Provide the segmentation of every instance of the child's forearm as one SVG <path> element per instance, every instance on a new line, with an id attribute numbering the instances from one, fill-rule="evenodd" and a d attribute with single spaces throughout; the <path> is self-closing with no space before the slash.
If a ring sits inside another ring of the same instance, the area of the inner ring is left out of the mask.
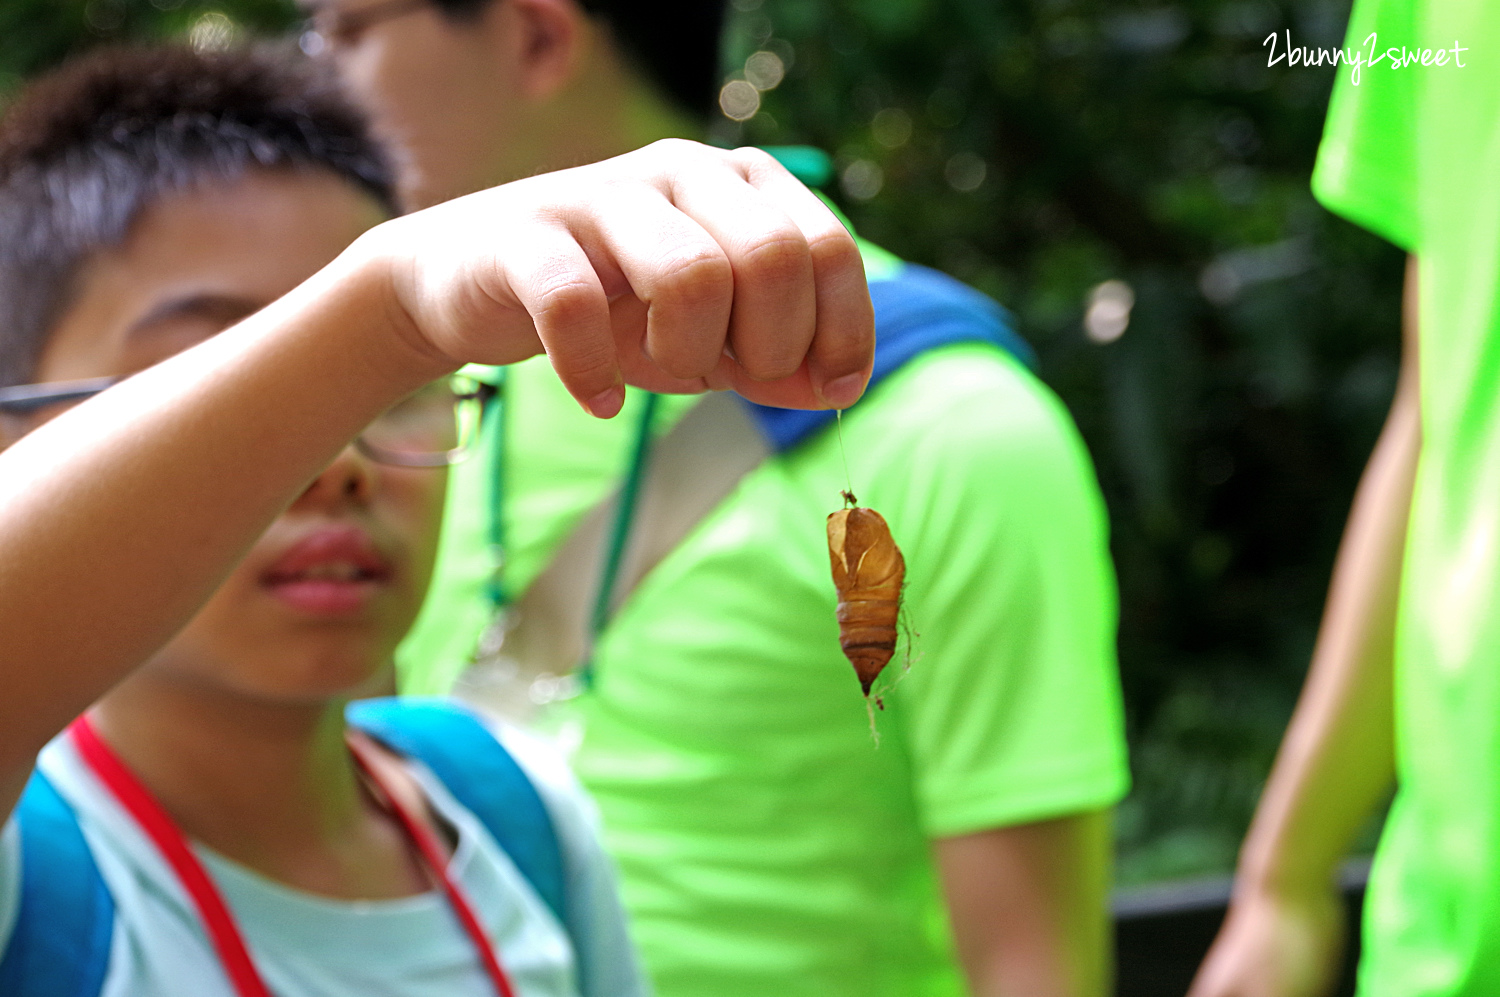
<path id="1" fill-rule="evenodd" d="M 1027 994 L 1055 997 L 1098 997 L 1110 991 L 1110 937 L 1107 911 L 1111 831 L 1110 813 L 1100 810 L 942 839 L 933 842 L 957 952 L 974 997 Z"/>
<path id="2" fill-rule="evenodd" d="M 1242 856 L 1240 874 L 1243 886 L 1278 891 L 1326 887 L 1357 832 L 1389 789 L 1394 776 L 1392 663 L 1402 556 L 1416 460 L 1418 431 L 1415 407 L 1397 407 L 1370 465 L 1341 553 L 1320 638 L 1309 677 Z"/>
<path id="3" fill-rule="evenodd" d="M 0 767 L 28 766 L 31 752 L 116 680 L 172 637 L 271 521 L 367 422 L 400 397 L 455 365 L 418 350 L 400 330 L 380 258 L 357 247 L 295 292 L 220 336 L 151 368 L 33 432 L 0 456 L 0 679 L 5 691 L 0 737 Z"/>
<path id="4" fill-rule="evenodd" d="M 1402 546 L 1417 448 L 1416 410 L 1397 404 L 1362 483 L 1340 556 L 1312 669 L 1241 853 L 1233 900 L 1226 921 L 1196 978 L 1189 997 L 1302 997 L 1326 992 L 1332 984 L 1343 937 L 1343 909 L 1334 884 L 1334 869 L 1393 781 L 1392 644 Z"/>

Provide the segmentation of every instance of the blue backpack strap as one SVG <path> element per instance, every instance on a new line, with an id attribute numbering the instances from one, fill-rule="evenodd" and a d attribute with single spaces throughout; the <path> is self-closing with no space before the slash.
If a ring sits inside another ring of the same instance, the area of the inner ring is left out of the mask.
<path id="1" fill-rule="evenodd" d="M 346 713 L 349 722 L 393 750 L 426 765 L 458 802 L 474 813 L 563 925 L 567 926 L 564 865 L 559 840 L 551 816 L 530 778 L 484 723 L 471 711 L 449 700 L 417 698 L 386 698 L 351 702 Z"/>
<path id="2" fill-rule="evenodd" d="M 996 301 L 950 276 L 926 267 L 905 263 L 886 279 L 870 281 L 869 289 L 875 317 L 876 347 L 870 388 L 919 355 L 935 348 L 962 342 L 985 342 L 999 347 L 1033 370 L 1037 359 L 1032 347 L 1013 330 L 1008 313 Z M 775 452 L 785 452 L 834 420 L 833 411 L 783 409 L 746 402 L 754 421 Z"/>
<path id="3" fill-rule="evenodd" d="M 112 942 L 115 905 L 82 832 L 74 811 L 43 773 L 34 770 L 16 810 L 21 839 L 21 868 L 20 901 L 14 926 L 0 963 L 0 993 L 8 997 L 97 997 L 104 985 Z"/>

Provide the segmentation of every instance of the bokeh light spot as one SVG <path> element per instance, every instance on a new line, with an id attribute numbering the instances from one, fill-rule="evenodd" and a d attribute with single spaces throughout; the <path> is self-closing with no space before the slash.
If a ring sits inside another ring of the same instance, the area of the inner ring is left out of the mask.
<path id="1" fill-rule="evenodd" d="M 775 52 L 762 50 L 751 54 L 745 62 L 744 73 L 746 80 L 759 91 L 765 91 L 773 89 L 781 83 L 784 78 L 786 68 L 781 57 Z"/>
<path id="2" fill-rule="evenodd" d="M 1100 283 L 1091 290 L 1084 320 L 1084 330 L 1089 340 L 1101 345 L 1111 343 L 1119 339 L 1127 329 L 1135 298 L 1133 290 L 1125 281 L 1112 279 Z"/>
<path id="3" fill-rule="evenodd" d="M 753 84 L 745 80 L 731 80 L 724 85 L 719 96 L 719 106 L 726 117 L 736 121 L 744 121 L 754 116 L 760 107 L 760 93 Z"/>
<path id="4" fill-rule="evenodd" d="M 988 171 L 987 165 L 983 159 L 972 152 L 964 151 L 956 154 L 947 161 L 944 168 L 944 178 L 954 190 L 964 193 L 973 192 L 981 186 L 986 178 Z"/>
<path id="5" fill-rule="evenodd" d="M 884 172 L 878 164 L 868 159 L 856 159 L 848 164 L 841 173 L 841 184 L 844 191 L 852 200 L 865 201 L 872 199 L 881 191 L 884 181 Z"/>

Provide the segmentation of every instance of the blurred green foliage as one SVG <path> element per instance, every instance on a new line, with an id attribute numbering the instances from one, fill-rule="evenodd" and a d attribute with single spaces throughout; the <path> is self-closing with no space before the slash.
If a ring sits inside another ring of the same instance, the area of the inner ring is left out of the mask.
<path id="1" fill-rule="evenodd" d="M 1042 373 L 1071 407 L 1094 454 L 1112 515 L 1122 601 L 1121 645 L 1137 787 L 1118 818 L 1122 883 L 1228 869 L 1295 698 L 1315 634 L 1329 570 L 1352 491 L 1389 402 L 1397 371 L 1400 254 L 1320 209 L 1307 187 L 1334 70 L 1267 65 L 1266 35 L 1291 30 L 1294 45 L 1340 45 L 1348 3 L 1325 0 L 735 0 L 723 106 L 745 120 L 718 119 L 713 135 L 722 142 L 813 143 L 835 154 L 838 196 L 862 233 L 910 259 L 941 267 L 1005 302 L 1042 356 Z M 0 90 L 86 46 L 103 41 L 198 32 L 199 41 L 290 27 L 296 12 L 279 0 L 0 0 Z"/>
<path id="2" fill-rule="evenodd" d="M 200 39 L 220 43 L 249 32 L 283 30 L 296 21 L 296 11 L 287 0 L 230 0 L 224 3 L 207 3 L 200 0 L 0 0 L 0 94 L 9 90 L 26 77 L 52 66 L 71 54 L 100 43 L 145 40 L 185 35 L 197 27 Z"/>

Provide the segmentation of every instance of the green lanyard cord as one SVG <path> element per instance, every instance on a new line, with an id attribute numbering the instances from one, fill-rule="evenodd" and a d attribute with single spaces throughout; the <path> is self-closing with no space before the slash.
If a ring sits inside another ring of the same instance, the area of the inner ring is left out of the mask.
<path id="1" fill-rule="evenodd" d="M 491 569 L 486 589 L 492 608 L 498 610 L 507 605 L 510 599 L 504 587 L 503 572 L 505 564 L 505 535 L 503 509 L 505 457 L 506 447 L 504 409 L 508 402 L 506 368 L 502 367 L 497 370 L 497 392 L 490 409 L 485 433 L 493 440 L 493 458 L 491 464 L 491 515 L 489 519 L 488 542 L 491 558 Z"/>
<path id="2" fill-rule="evenodd" d="M 611 605 L 649 461 L 652 444 L 652 429 L 660 395 L 647 392 L 645 396 L 639 418 L 635 441 L 627 474 L 620 495 L 590 623 L 590 643 L 588 656 L 580 668 L 579 678 L 585 688 L 593 686 L 595 675 L 593 647 L 608 624 L 612 614 Z"/>
<path id="3" fill-rule="evenodd" d="M 589 656 L 580 668 L 579 679 L 585 687 L 591 686 L 594 678 L 593 645 L 609 623 L 613 599 L 650 458 L 653 428 L 660 398 L 657 393 L 645 393 L 630 459 L 613 521 L 609 544 L 602 564 L 598 588 L 590 620 L 590 641 Z M 510 598 L 503 581 L 505 561 L 505 533 L 504 520 L 506 433 L 508 425 L 503 415 L 506 401 L 506 376 L 503 367 L 499 373 L 497 403 L 493 407 L 486 430 L 494 441 L 491 475 L 491 512 L 487 538 L 494 562 L 486 592 L 493 607 L 500 609 L 509 604 Z"/>

